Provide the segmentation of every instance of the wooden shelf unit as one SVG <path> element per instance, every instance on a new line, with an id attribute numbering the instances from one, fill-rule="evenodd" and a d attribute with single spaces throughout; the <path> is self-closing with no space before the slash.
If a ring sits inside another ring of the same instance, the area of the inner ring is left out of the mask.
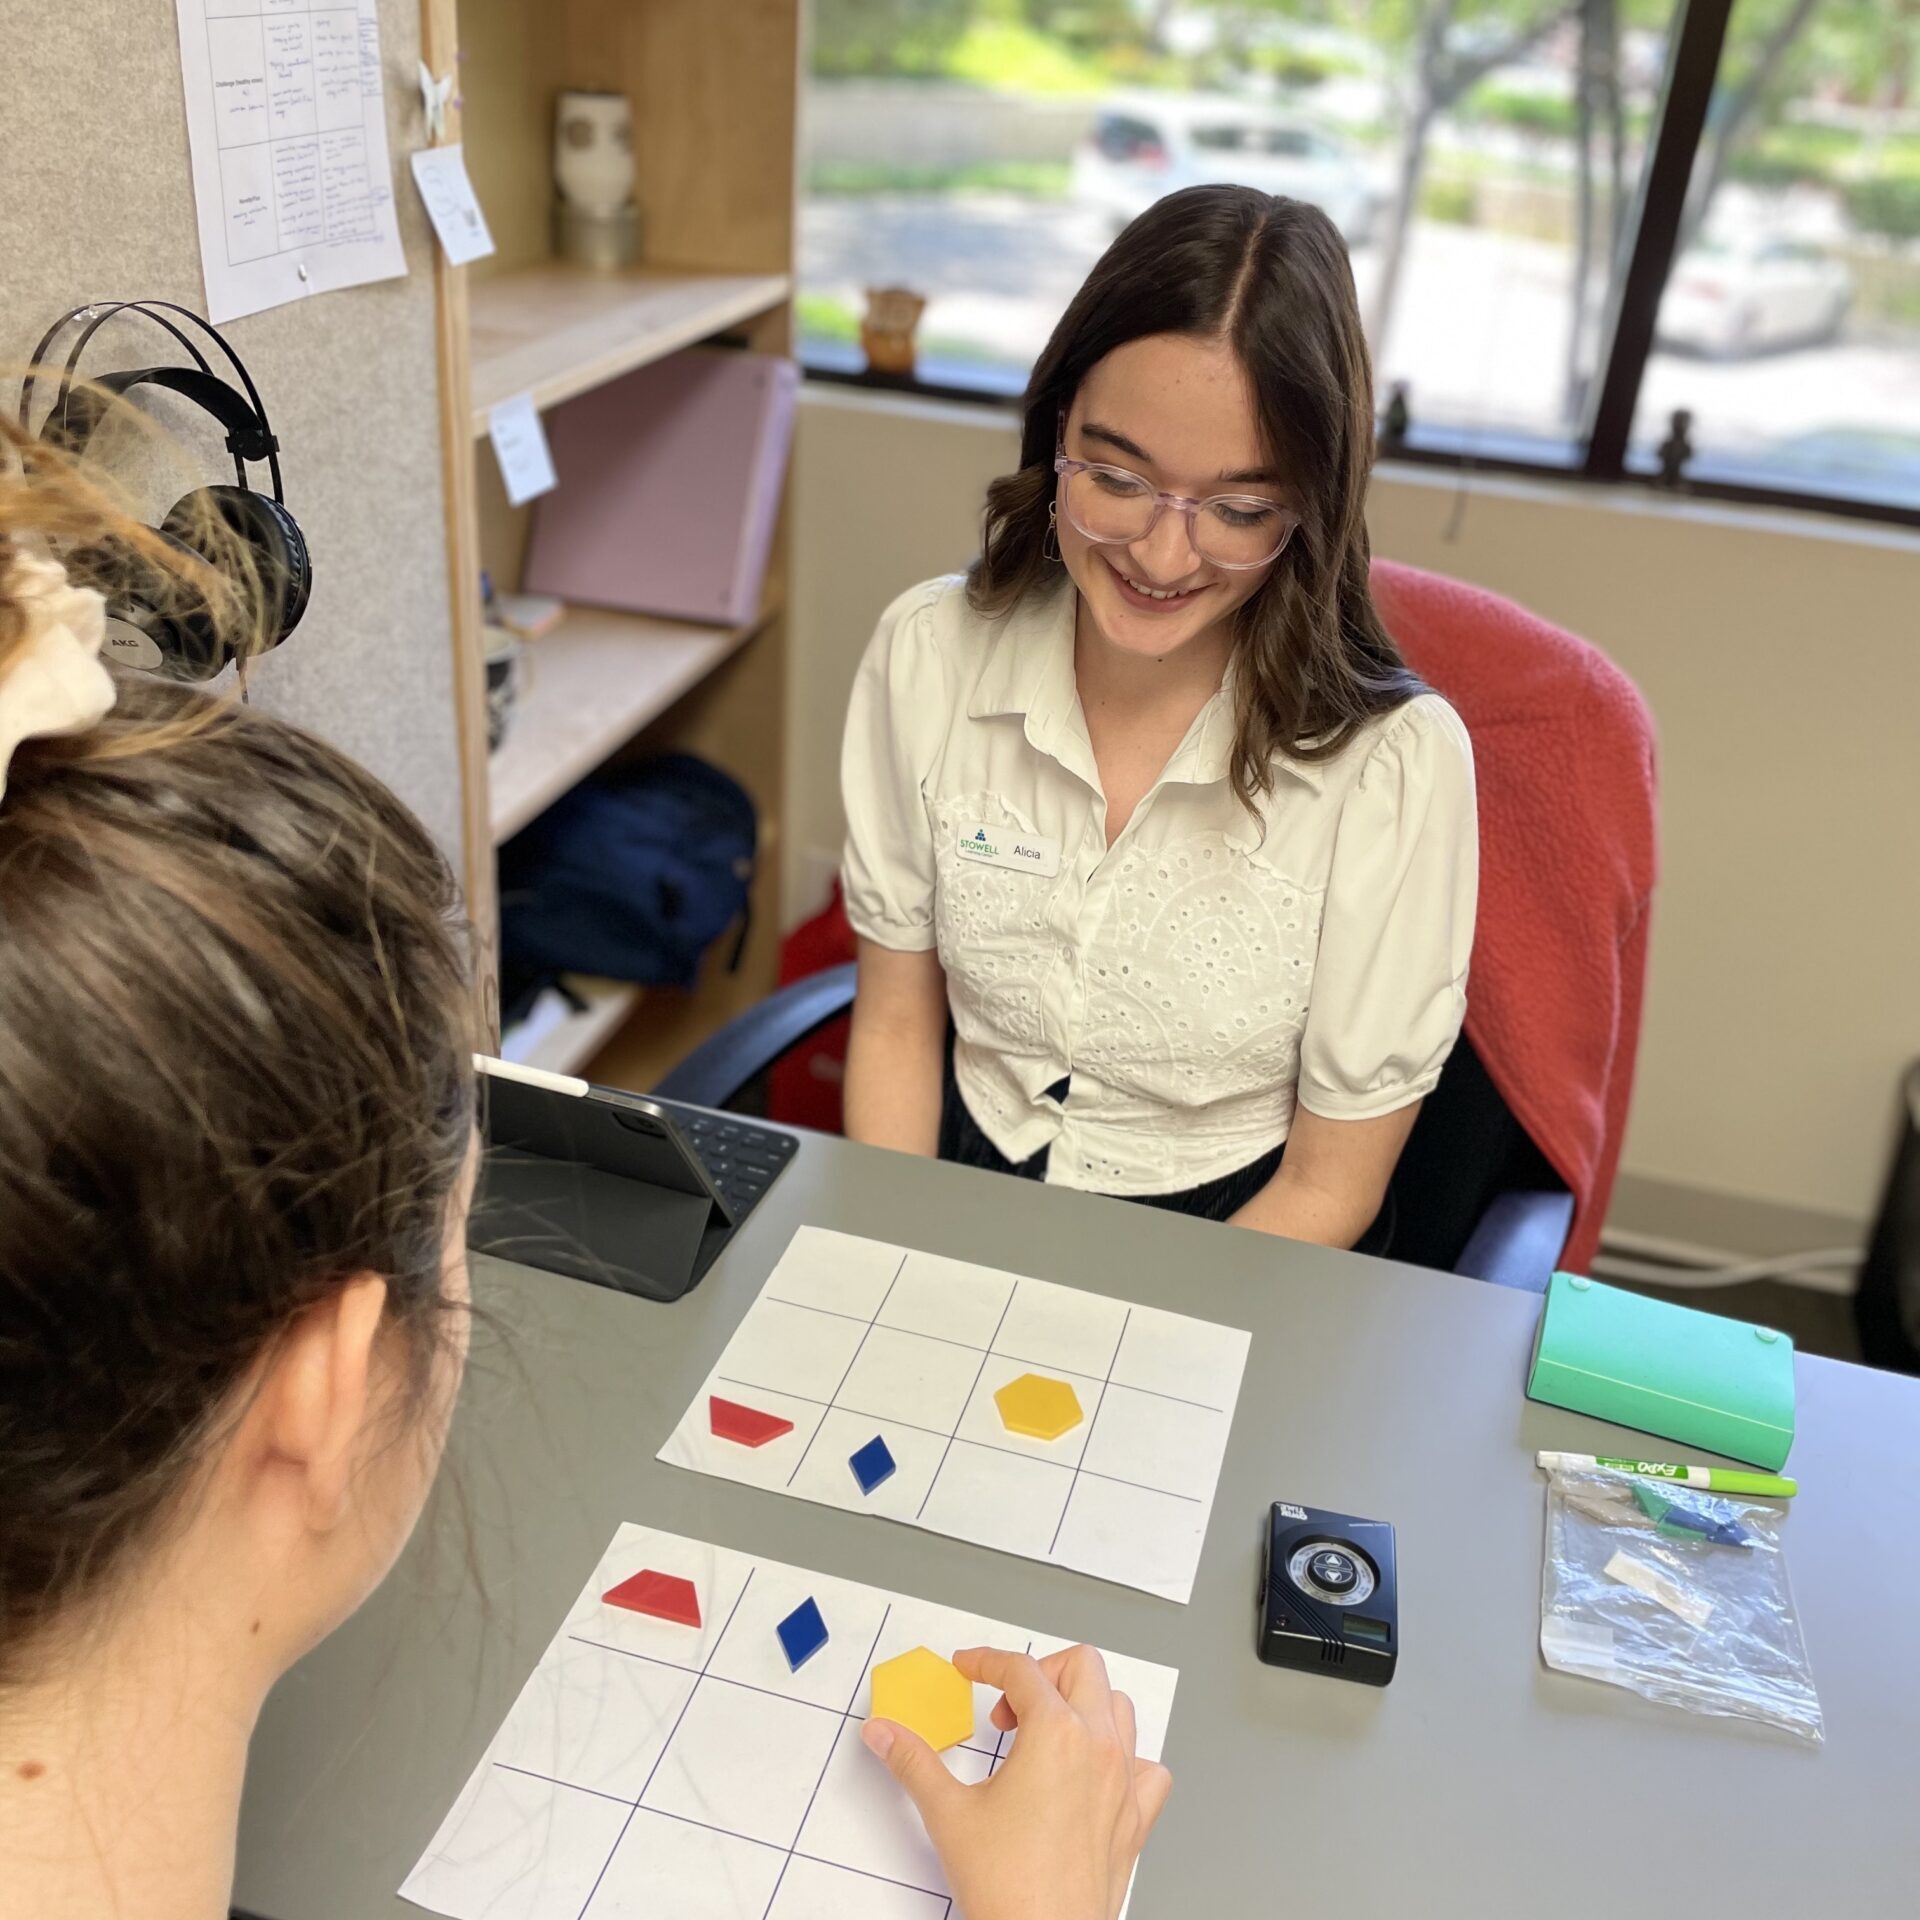
<path id="1" fill-rule="evenodd" d="M 490 812 L 494 845 L 505 841 L 667 711 L 760 628 L 771 612 L 750 626 L 731 628 L 696 625 L 603 609 L 576 607 L 551 632 L 523 644 L 520 690 L 502 746 L 491 755 Z"/>
<path id="2" fill-rule="evenodd" d="M 753 796 L 762 832 L 749 935 L 738 970 L 711 965 L 692 994 L 656 993 L 602 981 L 584 985 L 587 1008 L 539 1039 L 534 1061 L 644 1090 L 687 1049 L 774 985 L 780 922 L 777 858 L 784 781 L 787 509 L 777 521 L 760 616 L 731 630 L 579 606 L 525 649 L 522 689 L 501 750 L 487 753 L 478 577 L 483 566 L 502 592 L 519 586 L 530 514 L 507 505 L 485 436 L 489 409 L 524 392 L 545 409 L 687 346 L 722 338 L 764 353 L 791 351 L 801 0 L 467 0 L 425 0 L 429 65 L 439 73 L 458 65 L 460 102 L 446 137 L 459 140 L 498 251 L 469 270 L 435 266 L 440 299 L 441 407 L 463 764 L 466 886 L 485 943 L 494 930 L 494 849 L 599 765 L 630 752 L 695 752 L 731 774 Z M 632 100 L 642 259 L 634 271 L 600 275 L 551 259 L 553 110 L 565 88 L 622 91 Z M 487 943 L 484 983 L 490 993 L 496 964 Z"/>
<path id="3" fill-rule="evenodd" d="M 485 436 L 491 407 L 526 392 L 541 410 L 778 308 L 790 297 L 791 279 L 786 275 L 720 275 L 642 271 L 629 275 L 602 275 L 559 263 L 547 263 L 482 280 L 471 291 L 473 433 Z"/>

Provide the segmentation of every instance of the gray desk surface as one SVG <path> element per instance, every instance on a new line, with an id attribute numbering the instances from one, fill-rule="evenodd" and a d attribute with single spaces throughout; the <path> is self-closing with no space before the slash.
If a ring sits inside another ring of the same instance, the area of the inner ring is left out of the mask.
<path id="1" fill-rule="evenodd" d="M 1528 1403 L 1521 1394 L 1537 1303 L 1526 1296 L 970 1172 L 811 1139 L 703 1286 L 668 1308 L 519 1268 L 481 1263 L 476 1291 L 502 1324 L 480 1335 L 452 1450 L 457 1480 L 378 1597 L 277 1689 L 258 1733 L 243 1817 L 236 1904 L 266 1920 L 361 1920 L 418 1913 L 395 1894 L 619 1521 L 640 1521 L 1112 1647 L 1181 1669 L 1168 1750 L 1176 1791 L 1141 1868 L 1132 1912 L 1142 1920 L 1335 1910 L 1350 1916 L 1669 1913 L 1910 1915 L 1920 1894 L 1913 1783 L 1920 1758 L 1920 1384 L 1802 1356 L 1789 1556 L 1829 1735 L 1824 1748 L 1647 1704 L 1620 1690 L 1547 1672 L 1536 1653 L 1544 1492 L 1534 1449 L 1631 1450 L 1616 1430 Z M 941 1252 L 1251 1328 L 1252 1352 L 1194 1597 L 1187 1607 L 958 1542 L 660 1466 L 653 1457 L 796 1227 L 807 1221 Z M 1404 1651 L 1387 1691 L 1262 1667 L 1252 1650 L 1258 1531 L 1275 1497 L 1385 1518 L 1398 1527 Z"/>

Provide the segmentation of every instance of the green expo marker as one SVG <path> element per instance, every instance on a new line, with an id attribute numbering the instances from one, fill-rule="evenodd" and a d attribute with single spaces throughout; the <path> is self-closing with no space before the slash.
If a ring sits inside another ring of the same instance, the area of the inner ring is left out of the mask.
<path id="1" fill-rule="evenodd" d="M 1686 1486 L 1720 1492 L 1787 1499 L 1797 1493 L 1797 1482 L 1790 1478 L 1755 1472 L 1559 1452 L 1543 1451 L 1537 1454 L 1537 1465 L 1543 1469 L 1598 1468 L 1669 1481 Z"/>

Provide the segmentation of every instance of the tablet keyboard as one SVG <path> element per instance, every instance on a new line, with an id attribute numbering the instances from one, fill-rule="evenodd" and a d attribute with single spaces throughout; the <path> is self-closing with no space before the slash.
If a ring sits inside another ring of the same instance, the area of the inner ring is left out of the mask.
<path id="1" fill-rule="evenodd" d="M 656 1104 L 671 1115 L 727 1203 L 736 1226 L 745 1219 L 797 1151 L 799 1142 L 793 1135 L 735 1116 L 656 1099 Z"/>

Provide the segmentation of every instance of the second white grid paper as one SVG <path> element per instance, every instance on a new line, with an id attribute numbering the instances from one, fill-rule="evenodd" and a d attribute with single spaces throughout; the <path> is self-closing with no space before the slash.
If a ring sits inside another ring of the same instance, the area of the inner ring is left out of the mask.
<path id="1" fill-rule="evenodd" d="M 658 1458 L 667 1463 L 844 1509 L 863 1511 L 1124 1584 L 1183 1603 L 1189 1599 L 1251 1338 L 1245 1331 L 876 1241 L 809 1227 L 799 1230 Z M 997 1413 L 995 1390 L 1030 1371 L 1071 1383 L 1085 1417 L 1052 1443 L 1010 1433 Z M 711 1395 L 790 1419 L 794 1430 L 756 1449 L 714 1436 L 709 1426 Z M 897 1471 L 868 1495 L 856 1483 L 848 1458 L 877 1435 L 886 1441 Z"/>
<path id="2" fill-rule="evenodd" d="M 942 1653 L 976 1643 L 1050 1654 L 1065 1644 L 998 1621 L 630 1524 L 620 1529 L 401 1892 L 416 1905 L 461 1920 L 952 1920 L 953 1908 L 939 1863 L 911 1804 L 860 1739 L 874 1665 L 922 1644 Z M 643 1567 L 690 1580 L 701 1599 L 702 1626 L 687 1629 L 605 1604 L 602 1594 Z M 1178 1679 L 1175 1670 L 1107 1653 L 1112 1679 L 1134 1699 L 1142 1755 L 1160 1756 Z M 974 1688 L 975 1728 L 942 1758 L 957 1779 L 978 1784 L 1002 1764 L 1013 1741 L 989 1723 L 995 1690 Z M 806 1597 L 819 1604 L 830 1639 L 797 1671 L 787 1666 L 776 1637 L 776 1624 Z"/>

